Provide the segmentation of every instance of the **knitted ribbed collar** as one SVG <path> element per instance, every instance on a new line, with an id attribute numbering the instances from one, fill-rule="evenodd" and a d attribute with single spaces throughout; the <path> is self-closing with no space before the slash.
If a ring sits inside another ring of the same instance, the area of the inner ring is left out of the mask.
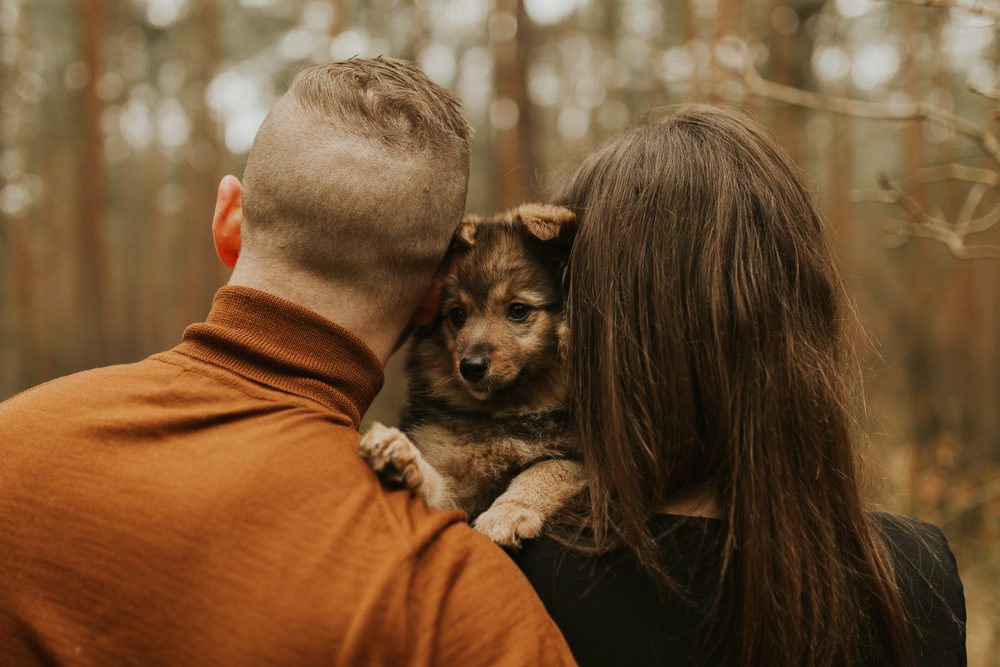
<path id="1" fill-rule="evenodd" d="M 372 351 L 352 333 L 312 311 L 268 293 L 242 286 L 225 286 L 216 293 L 207 321 L 189 326 L 184 333 L 182 342 L 175 351 L 231 371 L 266 386 L 311 399 L 334 411 L 347 416 L 355 428 L 384 382 L 382 365 Z"/>

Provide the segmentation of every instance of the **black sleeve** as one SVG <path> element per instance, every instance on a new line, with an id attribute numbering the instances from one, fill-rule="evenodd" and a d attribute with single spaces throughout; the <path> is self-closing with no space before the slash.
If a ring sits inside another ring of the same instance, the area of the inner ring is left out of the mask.
<path id="1" fill-rule="evenodd" d="M 903 596 L 913 634 L 913 642 L 917 666 L 965 667 L 967 663 L 966 648 L 966 612 L 963 586 L 959 577 L 957 563 L 944 534 L 938 527 L 906 517 L 877 513 L 876 517 L 893 555 L 897 581 Z"/>

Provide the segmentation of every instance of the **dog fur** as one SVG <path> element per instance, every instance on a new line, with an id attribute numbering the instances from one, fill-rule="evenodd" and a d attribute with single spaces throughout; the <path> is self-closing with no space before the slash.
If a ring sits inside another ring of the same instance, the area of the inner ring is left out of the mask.
<path id="1" fill-rule="evenodd" d="M 362 439 L 362 452 L 382 479 L 408 487 L 439 509 L 460 508 L 467 513 L 476 529 L 502 545 L 516 548 L 522 539 L 537 537 L 547 519 L 583 488 L 581 467 L 576 460 L 577 446 L 567 421 L 566 332 L 563 275 L 575 226 L 573 212 L 561 207 L 539 204 L 526 204 L 491 218 L 467 217 L 455 234 L 456 265 L 445 280 L 442 315 L 434 325 L 415 334 L 408 357 L 409 398 L 398 430 L 375 423 Z"/>

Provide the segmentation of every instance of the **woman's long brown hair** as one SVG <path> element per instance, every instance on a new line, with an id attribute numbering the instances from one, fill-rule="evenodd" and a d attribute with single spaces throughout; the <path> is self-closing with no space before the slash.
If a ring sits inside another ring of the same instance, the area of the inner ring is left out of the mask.
<path id="1" fill-rule="evenodd" d="M 730 609 L 738 665 L 844 665 L 863 657 L 893 665 L 912 661 L 906 617 L 886 546 L 860 502 L 855 430 L 856 370 L 846 325 L 850 311 L 820 215 L 799 171 L 763 128 L 740 112 L 695 104 L 648 117 L 585 158 L 558 199 L 577 212 L 579 227 L 568 272 L 572 410 L 582 444 L 590 494 L 585 521 L 597 552 L 624 545 L 652 572 L 667 579 L 650 523 L 657 507 L 684 490 L 702 488 L 715 493 L 726 528 L 718 603 Z"/>

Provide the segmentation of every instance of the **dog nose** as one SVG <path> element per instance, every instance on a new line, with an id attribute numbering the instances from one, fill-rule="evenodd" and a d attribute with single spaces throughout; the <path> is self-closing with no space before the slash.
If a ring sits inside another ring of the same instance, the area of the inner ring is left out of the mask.
<path id="1" fill-rule="evenodd" d="M 463 378 L 471 382 L 475 382 L 480 380 L 484 377 L 490 366 L 489 358 L 483 356 L 475 356 L 467 358 L 463 358 L 460 363 L 460 372 Z"/>

